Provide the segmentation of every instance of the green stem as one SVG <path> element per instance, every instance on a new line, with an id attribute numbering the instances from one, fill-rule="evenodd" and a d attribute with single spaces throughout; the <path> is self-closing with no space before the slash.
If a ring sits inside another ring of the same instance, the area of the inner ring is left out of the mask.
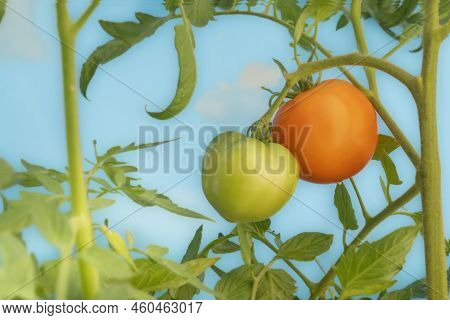
<path id="1" fill-rule="evenodd" d="M 364 55 L 368 55 L 369 53 L 367 45 L 364 34 L 364 32 L 361 20 L 361 14 L 362 0 L 353 0 L 351 6 L 351 19 L 358 48 L 359 52 Z M 368 80 L 370 90 L 374 93 L 374 95 L 378 97 L 378 90 L 376 80 L 376 70 L 372 68 L 365 68 L 366 76 Z"/>
<path id="2" fill-rule="evenodd" d="M 445 40 L 445 39 L 450 33 L 450 21 L 446 23 L 446 24 L 441 26 L 438 31 L 439 37 L 441 42 Z"/>
<path id="3" fill-rule="evenodd" d="M 57 5 L 57 12 L 58 30 L 61 42 L 61 51 L 65 114 L 66 132 L 68 159 L 69 180 L 71 192 L 71 215 L 76 219 L 78 228 L 77 233 L 76 245 L 78 250 L 82 250 L 87 247 L 93 245 L 94 241 L 92 225 L 90 213 L 88 208 L 87 191 L 85 183 L 82 161 L 79 127 L 78 105 L 77 94 L 77 84 L 75 66 L 75 51 L 74 53 L 76 35 L 73 31 L 71 22 L 68 14 L 65 0 L 58 0 Z M 88 264 L 80 260 L 80 269 L 83 292 L 86 299 L 94 299 L 98 290 L 99 284 L 98 274 L 95 268 Z"/>
<path id="4" fill-rule="evenodd" d="M 363 216 L 366 221 L 368 221 L 371 217 L 367 210 L 365 205 L 358 188 L 353 178 L 353 176 L 350 180 L 354 190 L 359 202 L 362 212 Z"/>
<path id="5" fill-rule="evenodd" d="M 441 173 L 439 153 L 436 107 L 436 89 L 438 57 L 440 44 L 439 31 L 439 0 L 429 0 L 424 3 L 425 15 L 423 41 L 422 86 L 422 92 L 419 102 L 419 120 L 420 126 L 422 162 L 419 173 L 419 179 L 422 190 L 423 224 L 424 234 L 427 280 L 427 286 L 433 290 L 427 290 L 429 299 L 448 299 L 448 290 L 446 270 L 445 248 L 442 211 L 441 186 Z"/>
<path id="6" fill-rule="evenodd" d="M 253 280 L 253 283 L 251 295 L 251 300 L 256 300 L 257 291 L 260 283 L 264 276 L 270 269 L 276 261 L 278 257 L 274 257 L 268 264 L 263 267 L 263 268 Z"/>
<path id="7" fill-rule="evenodd" d="M 67 299 L 67 293 L 69 280 L 71 260 L 66 257 L 70 257 L 71 251 L 69 246 L 68 248 L 64 248 L 60 250 L 60 256 L 62 257 L 59 263 L 57 276 L 56 287 L 55 292 L 57 300 L 63 300 Z"/>
<path id="8" fill-rule="evenodd" d="M 72 30 L 74 34 L 77 34 L 81 29 L 87 21 L 98 6 L 100 4 L 100 0 L 92 0 L 92 1 L 89 6 L 79 18 L 72 26 Z"/>
<path id="9" fill-rule="evenodd" d="M 358 245 L 371 231 L 383 221 L 390 216 L 397 210 L 414 198 L 419 192 L 419 187 L 415 184 L 410 188 L 401 196 L 386 207 L 378 214 L 370 219 L 363 228 L 348 246 L 344 249 L 343 253 L 333 266 L 321 280 L 317 285 L 315 289 L 311 294 L 310 299 L 316 299 L 322 295 L 333 281 L 336 275 L 335 271 L 335 267 L 346 253 L 351 248 Z"/>

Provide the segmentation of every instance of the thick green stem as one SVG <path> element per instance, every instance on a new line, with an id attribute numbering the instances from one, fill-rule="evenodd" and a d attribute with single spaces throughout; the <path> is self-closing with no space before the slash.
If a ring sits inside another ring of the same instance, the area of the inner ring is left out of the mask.
<path id="1" fill-rule="evenodd" d="M 367 56 L 369 53 L 367 45 L 364 34 L 364 32 L 361 20 L 361 14 L 362 0 L 353 0 L 351 7 L 351 18 L 353 26 L 355 37 L 357 44 L 359 52 Z M 378 90 L 376 80 L 376 70 L 372 68 L 365 68 L 366 75 L 369 85 L 370 90 L 374 93 L 374 95 L 378 97 Z"/>
<path id="2" fill-rule="evenodd" d="M 437 69 L 440 41 L 438 32 L 439 28 L 438 0 L 430 0 L 425 2 L 425 18 L 423 42 L 422 87 L 421 96 L 419 102 L 419 113 L 422 161 L 418 177 L 422 191 L 423 221 L 427 278 L 428 294 L 428 299 L 448 299 L 446 265 L 441 197 L 441 173 L 439 153 L 437 121 L 436 112 L 436 93 Z"/>
<path id="3" fill-rule="evenodd" d="M 58 29 L 61 42 L 62 73 L 63 77 L 65 116 L 68 161 L 69 180 L 71 192 L 71 214 L 75 219 L 77 223 L 77 236 L 76 243 L 78 251 L 94 244 L 92 223 L 90 213 L 88 208 L 87 191 L 82 164 L 82 157 L 80 140 L 76 76 L 75 65 L 75 39 L 76 35 L 73 31 L 71 22 L 68 14 L 65 0 L 61 0 L 57 2 L 57 15 Z M 99 284 L 98 274 L 95 268 L 80 260 L 80 269 L 83 292 L 86 299 L 94 299 L 98 290 Z"/>
<path id="4" fill-rule="evenodd" d="M 316 289 L 312 293 L 310 297 L 312 299 L 316 299 L 322 295 L 333 281 L 336 276 L 335 269 L 334 267 L 338 264 L 341 258 L 345 255 L 349 248 L 353 247 L 357 245 L 377 226 L 383 221 L 390 216 L 397 210 L 410 201 L 419 193 L 419 189 L 417 185 L 414 185 L 409 189 L 401 196 L 397 199 L 392 202 L 386 207 L 378 214 L 367 221 L 366 225 L 364 227 L 346 248 L 341 256 L 336 262 L 333 267 L 329 269 L 327 273 L 317 285 Z"/>

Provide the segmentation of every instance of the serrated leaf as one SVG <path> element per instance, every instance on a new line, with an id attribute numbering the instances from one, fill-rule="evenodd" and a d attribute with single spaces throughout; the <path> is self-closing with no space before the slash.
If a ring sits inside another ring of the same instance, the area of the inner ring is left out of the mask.
<path id="1" fill-rule="evenodd" d="M 336 186 L 334 196 L 334 204 L 338 211 L 339 219 L 346 230 L 357 230 L 358 226 L 355 214 L 350 196 L 344 184 L 339 182 Z"/>
<path id="2" fill-rule="evenodd" d="M 10 187 L 18 183 L 20 179 L 19 180 L 19 176 L 9 164 L 5 160 L 1 159 L 0 160 L 0 190 L 2 190 Z"/>
<path id="3" fill-rule="evenodd" d="M 378 143 L 374 154 L 372 158 L 374 160 L 376 160 L 381 161 L 385 153 L 389 154 L 395 150 L 399 147 L 399 145 L 395 138 L 394 138 L 390 136 L 379 134 L 378 137 Z"/>
<path id="4" fill-rule="evenodd" d="M 341 297 L 343 299 L 357 295 L 369 295 L 386 289 L 392 286 L 396 282 L 392 279 L 401 269 L 405 261 L 405 257 L 409 251 L 418 232 L 418 227 L 403 227 L 374 242 L 365 242 L 358 248 L 353 246 L 349 248 L 347 252 L 341 259 L 336 267 L 336 273 L 338 277 L 342 288 Z"/>
<path id="5" fill-rule="evenodd" d="M 163 111 L 157 112 L 146 112 L 152 117 L 161 120 L 169 119 L 180 113 L 188 104 L 193 94 L 196 83 L 196 65 L 193 44 L 191 40 L 192 35 L 185 25 L 177 25 L 175 28 L 175 45 L 178 53 L 179 69 L 179 75 L 177 89 L 174 97 L 171 103 Z"/>
<path id="6" fill-rule="evenodd" d="M 339 19 L 336 26 L 336 31 L 345 27 L 349 22 L 349 21 L 345 14 L 342 14 Z"/>
<path id="7" fill-rule="evenodd" d="M 131 200 L 143 206 L 158 206 L 171 212 L 179 215 L 192 218 L 208 220 L 213 222 L 215 221 L 201 214 L 185 208 L 180 207 L 170 200 L 166 195 L 158 194 L 156 190 L 147 190 L 140 186 L 128 186 L 123 188 L 123 190 Z"/>
<path id="8" fill-rule="evenodd" d="M 101 164 L 107 161 L 120 154 L 124 153 L 138 150 L 142 150 L 158 146 L 172 141 L 177 140 L 175 139 L 173 140 L 169 140 L 154 142 L 147 143 L 136 145 L 134 142 L 124 147 L 119 146 L 115 146 L 110 148 L 102 155 L 97 157 L 97 162 Z"/>
<path id="9" fill-rule="evenodd" d="M 301 7 L 298 5 L 298 1 L 296 0 L 284 0 L 282 1 L 277 1 L 277 8 L 280 12 L 282 19 L 287 22 L 294 23 L 297 21 L 302 11 Z"/>
<path id="10" fill-rule="evenodd" d="M 190 278 L 194 279 L 201 275 L 207 269 L 215 263 L 219 259 L 213 258 L 202 258 L 191 260 L 179 265 L 169 262 L 170 267 L 168 268 L 165 264 L 168 260 L 158 257 L 156 262 L 148 259 L 138 259 L 134 261 L 138 269 L 137 274 L 132 278 L 131 283 L 138 289 L 146 291 L 158 291 L 168 289 L 178 288 L 188 283 Z M 177 269 L 180 272 L 175 272 L 173 268 Z"/>
<path id="11" fill-rule="evenodd" d="M 132 277 L 133 273 L 129 264 L 117 253 L 113 251 L 95 246 L 91 246 L 83 249 L 79 253 L 79 258 L 97 269 L 101 275 L 108 279 L 127 279 Z"/>
<path id="12" fill-rule="evenodd" d="M 101 23 L 105 28 L 108 33 L 112 34 L 115 38 L 107 43 L 96 48 L 83 65 L 80 77 L 80 89 L 85 98 L 87 95 L 87 88 L 96 71 L 99 66 L 108 62 L 128 51 L 133 45 L 154 34 L 156 30 L 168 20 L 168 17 L 156 17 L 141 13 L 137 13 L 136 16 L 140 23 L 132 22 L 117 23 L 104 21 Z"/>
<path id="13" fill-rule="evenodd" d="M 184 6 L 186 14 L 189 20 L 194 26 L 201 27 L 207 25 L 210 20 L 213 20 L 214 16 L 214 8 L 213 4 L 211 0 L 184 0 Z"/>
<path id="14" fill-rule="evenodd" d="M 400 185 L 403 183 L 399 178 L 397 170 L 395 165 L 391 158 L 385 153 L 381 161 L 382 166 L 386 175 L 388 185 Z"/>
<path id="15" fill-rule="evenodd" d="M 329 250 L 330 247 L 333 241 L 333 235 L 320 233 L 316 232 L 306 232 L 297 235 L 288 240 L 281 245 L 277 255 L 281 258 L 289 259 L 293 259 L 299 261 L 312 261 L 318 256 Z"/>
<path id="16" fill-rule="evenodd" d="M 249 300 L 251 296 L 253 281 L 252 273 L 258 274 L 264 266 L 260 264 L 250 266 L 244 265 L 232 270 L 224 275 L 217 283 L 215 289 L 231 300 Z M 256 298 L 258 300 L 274 300 L 293 299 L 296 290 L 295 281 L 292 277 L 283 270 L 277 269 L 271 269 L 266 273 L 261 281 L 257 291 Z"/>
<path id="17" fill-rule="evenodd" d="M 92 211 L 103 209 L 108 207 L 114 204 L 116 200 L 104 198 L 100 197 L 101 198 L 95 198 L 89 199 L 88 203 L 89 207 L 89 210 Z"/>
<path id="18" fill-rule="evenodd" d="M 164 0 L 164 5 L 167 10 L 172 14 L 174 14 L 176 10 L 179 6 L 181 2 L 181 0 Z"/>
<path id="19" fill-rule="evenodd" d="M 49 191 L 56 194 L 63 194 L 64 191 L 58 180 L 52 176 L 48 170 L 40 166 L 34 165 L 22 159 L 22 164 L 27 170 L 26 174 L 36 180 Z"/>
<path id="20" fill-rule="evenodd" d="M 6 233 L 0 233 L 0 299 L 36 299 L 35 289 L 36 283 L 35 279 L 36 269 L 33 259 L 27 251 L 23 243 L 14 235 Z"/>
<path id="21" fill-rule="evenodd" d="M 104 234 L 107 239 L 109 244 L 114 250 L 116 252 L 124 258 L 131 266 L 135 267 L 134 262 L 129 251 L 125 242 L 121 236 L 116 232 L 105 226 L 100 226 L 100 231 Z"/>

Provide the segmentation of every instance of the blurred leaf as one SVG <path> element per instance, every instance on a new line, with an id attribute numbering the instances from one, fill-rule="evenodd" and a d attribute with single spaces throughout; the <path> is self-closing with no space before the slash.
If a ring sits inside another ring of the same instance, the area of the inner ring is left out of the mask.
<path id="1" fill-rule="evenodd" d="M 411 300 L 412 298 L 412 289 L 405 289 L 401 290 L 398 290 L 386 293 L 379 299 L 382 300 Z"/>
<path id="2" fill-rule="evenodd" d="M 156 30 L 168 20 L 168 17 L 156 17 L 142 13 L 136 13 L 136 17 L 139 22 L 123 22 L 119 23 L 104 21 L 100 21 L 101 26 L 103 27 L 105 31 L 114 37 L 114 39 L 96 48 L 94 52 L 90 55 L 87 61 L 83 65 L 80 78 L 80 88 L 82 93 L 86 98 L 88 86 L 98 67 L 98 66 L 106 63 L 121 55 L 131 48 L 133 45 L 154 34 Z"/>
<path id="3" fill-rule="evenodd" d="M 190 31 L 185 25 L 177 25 L 175 28 L 175 45 L 177 50 L 179 63 L 179 75 L 177 89 L 176 93 L 171 103 L 163 111 L 157 112 L 146 112 L 152 117 L 161 120 L 169 119 L 175 116 L 185 108 L 189 102 L 193 94 L 196 83 L 196 67 L 193 43 L 192 44 Z"/>
<path id="4" fill-rule="evenodd" d="M 213 20 L 214 16 L 214 8 L 213 4 L 211 0 L 184 0 L 184 6 L 186 14 L 189 20 L 194 26 L 201 27 L 207 25 L 210 20 Z"/>
<path id="5" fill-rule="evenodd" d="M 374 154 L 372 159 L 375 160 L 381 161 L 385 153 L 389 154 L 398 148 L 399 146 L 398 142 L 393 137 L 385 135 L 379 134 L 378 137 L 378 143 Z"/>
<path id="6" fill-rule="evenodd" d="M 131 266 L 135 267 L 134 262 L 132 258 L 125 242 L 118 232 L 116 232 L 105 226 L 100 226 L 100 231 L 104 234 L 107 239 L 109 244 L 114 250 L 116 252 L 124 258 Z"/>
<path id="7" fill-rule="evenodd" d="M 164 5 L 167 10 L 172 14 L 174 14 L 177 8 L 179 7 L 181 0 L 164 0 Z"/>
<path id="8" fill-rule="evenodd" d="M 258 4 L 258 0 L 249 0 L 245 1 L 247 2 L 248 9 L 249 8 L 256 6 Z"/>
<path id="9" fill-rule="evenodd" d="M 392 286 L 395 282 L 393 278 L 400 270 L 405 262 L 405 258 L 411 247 L 418 233 L 418 227 L 403 227 L 387 235 L 381 239 L 373 242 L 365 242 L 358 248 L 350 247 L 346 254 L 340 260 L 336 267 L 336 272 L 342 287 L 341 299 L 344 299 L 356 295 L 373 294 L 388 288 Z"/>
<path id="10" fill-rule="evenodd" d="M 102 300 L 152 300 L 155 298 L 148 293 L 135 288 L 131 284 L 122 282 L 120 283 L 109 283 L 100 289 L 97 299 Z"/>
<path id="11" fill-rule="evenodd" d="M 80 275 L 79 265 L 78 261 L 70 258 L 64 257 L 64 261 L 58 260 L 50 260 L 43 263 L 40 267 L 38 280 L 37 282 L 45 297 L 49 299 L 54 298 L 57 283 L 59 268 L 61 265 L 61 263 L 69 263 L 68 282 L 67 286 L 71 289 L 67 291 L 67 299 L 72 300 L 80 300 L 83 298 L 82 291 Z"/>
<path id="12" fill-rule="evenodd" d="M 0 160 L 0 190 L 6 189 L 18 183 L 20 179 L 20 177 L 14 170 L 5 160 L 1 159 Z M 0 4 L 1 6 L 1 1 Z"/>
<path id="13" fill-rule="evenodd" d="M 381 163 L 385 172 L 387 180 L 387 184 L 390 185 L 400 185 L 403 183 L 399 178 L 396 167 L 394 163 L 390 157 L 385 153 L 381 161 Z"/>
<path id="14" fill-rule="evenodd" d="M 277 1 L 277 9 L 280 11 L 282 19 L 287 22 L 289 22 L 293 24 L 297 21 L 302 11 L 301 7 L 298 5 L 298 1 L 296 0 L 284 0 L 280 1 Z"/>
<path id="15" fill-rule="evenodd" d="M 427 299 L 427 290 L 426 279 L 424 278 L 415 281 L 407 286 L 403 289 L 401 290 L 411 290 L 413 298 Z M 447 270 L 447 280 L 449 292 L 450 292 L 450 268 L 448 269 Z"/>
<path id="16" fill-rule="evenodd" d="M 0 233 L 0 299 L 36 299 L 35 289 L 36 283 L 35 279 L 36 267 L 32 258 L 21 241 L 14 235 L 6 233 Z"/>
<path id="17" fill-rule="evenodd" d="M 260 264 L 250 266 L 244 265 L 232 270 L 224 275 L 217 283 L 215 289 L 231 300 L 249 300 L 251 297 L 253 282 L 252 274 L 258 274 L 264 266 Z M 276 300 L 293 299 L 296 290 L 295 280 L 283 270 L 279 269 L 270 269 L 264 276 L 259 286 L 256 297 L 257 300 Z"/>
<path id="18" fill-rule="evenodd" d="M 326 234 L 315 232 L 306 232 L 297 235 L 288 240 L 281 245 L 277 255 L 281 258 L 289 259 L 293 259 L 299 261 L 312 261 L 318 256 L 329 250 L 330 247 L 333 241 L 333 235 Z"/>
<path id="19" fill-rule="evenodd" d="M 354 209 L 353 208 L 351 199 L 347 190 L 343 182 L 336 185 L 334 196 L 334 204 L 338 211 L 339 219 L 346 230 L 356 230 L 358 227 Z"/>
<path id="20" fill-rule="evenodd" d="M 240 1 L 241 0 L 214 0 L 214 6 L 224 10 L 230 10 L 234 8 Z"/>
<path id="21" fill-rule="evenodd" d="M 27 170 L 27 175 L 28 175 L 36 180 L 49 191 L 58 194 L 63 194 L 64 192 L 63 188 L 61 187 L 60 182 L 56 179 L 52 177 L 48 170 L 40 166 L 34 165 L 22 159 L 22 164 Z"/>
<path id="22" fill-rule="evenodd" d="M 140 186 L 127 186 L 123 188 L 123 190 L 131 200 L 143 206 L 158 206 L 171 212 L 182 216 L 199 219 L 209 220 L 214 222 L 215 221 L 201 214 L 185 208 L 180 207 L 174 203 L 166 196 L 162 194 L 158 194 L 156 190 L 147 190 Z"/>
<path id="23" fill-rule="evenodd" d="M 307 5 L 308 11 L 310 11 L 313 15 L 316 18 L 320 21 L 325 20 L 336 14 L 342 8 L 345 3 L 345 0 L 308 0 Z"/>
<path id="24" fill-rule="evenodd" d="M 349 22 L 349 21 L 345 14 L 342 14 L 339 19 L 336 26 L 336 31 L 340 29 L 345 27 Z"/>
<path id="25" fill-rule="evenodd" d="M 0 0 L 0 22 L 1 22 L 5 13 L 6 6 L 7 0 Z"/>
<path id="26" fill-rule="evenodd" d="M 113 251 L 95 246 L 91 246 L 84 249 L 79 252 L 79 258 L 97 269 L 101 275 L 108 279 L 127 279 L 132 277 L 133 273 L 129 264 L 117 253 Z"/>
<path id="27" fill-rule="evenodd" d="M 89 199 L 88 206 L 89 204 L 89 210 L 91 211 L 103 209 L 108 207 L 114 204 L 116 200 L 104 198 L 91 198 L 93 199 Z"/>

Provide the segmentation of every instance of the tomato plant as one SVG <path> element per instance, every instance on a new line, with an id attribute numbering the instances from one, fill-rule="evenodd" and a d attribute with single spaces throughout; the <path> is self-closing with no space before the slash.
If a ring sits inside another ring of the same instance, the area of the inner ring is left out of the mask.
<path id="1" fill-rule="evenodd" d="M 69 13 L 67 0 L 56 0 L 57 29 L 60 43 L 67 151 L 67 170 L 56 170 L 22 160 L 23 170 L 19 172 L 0 158 L 0 190 L 16 187 L 22 188 L 19 197 L 10 199 L 2 195 L 3 206 L 0 219 L 0 298 L 51 299 L 191 299 L 201 291 L 220 299 L 296 299 L 299 280 L 303 283 L 310 299 L 411 299 L 415 298 L 448 299 L 446 255 L 450 252 L 444 236 L 441 181 L 436 105 L 437 63 L 441 44 L 450 34 L 450 0 L 361 1 L 231 0 L 164 0 L 166 14 L 161 17 L 138 11 L 135 21 L 115 22 L 100 20 L 100 27 L 112 38 L 94 50 L 86 60 L 77 79 L 76 64 L 77 39 L 83 27 L 100 4 L 100 0 L 94 0 L 76 20 Z M 111 206 L 115 201 L 107 196 L 120 194 L 143 207 L 157 206 L 180 216 L 211 221 L 209 217 L 176 204 L 162 192 L 146 188 L 137 182 L 137 168 L 120 160 L 122 154 L 155 147 L 172 141 L 160 141 L 111 147 L 101 154 L 94 143 L 95 158 L 84 163 L 80 140 L 78 97 L 77 87 L 86 98 L 89 85 L 100 66 L 125 54 L 140 42 L 153 35 L 167 22 L 175 21 L 174 42 L 179 62 L 178 86 L 169 105 L 157 112 L 146 110 L 146 120 L 159 121 L 175 118 L 186 108 L 194 93 L 197 79 L 196 28 L 207 27 L 211 21 L 220 17 L 237 15 L 258 18 L 284 27 L 291 36 L 292 58 L 297 67 L 288 70 L 279 60 L 274 60 L 284 78 L 283 89 L 263 88 L 271 93 L 267 113 L 250 125 L 247 135 L 235 132 L 219 134 L 206 150 L 202 179 L 205 196 L 225 219 L 238 223 L 211 241 L 204 243 L 202 226 L 198 228 L 179 263 L 167 258 L 168 249 L 150 244 L 144 248 L 137 246 L 131 233 L 120 235 L 109 222 L 93 223 L 93 211 Z M 333 198 L 342 233 L 342 248 L 331 267 L 324 270 L 317 259 L 335 244 L 333 235 L 320 232 L 302 232 L 287 239 L 272 228 L 270 219 L 293 195 L 299 174 L 301 179 L 323 183 L 336 183 Z M 421 148 L 418 152 L 383 103 L 377 87 L 377 74 L 382 72 L 392 77 L 407 88 L 417 107 Z M 387 203 L 377 212 L 370 212 L 353 177 L 371 159 L 376 161 L 385 176 L 379 180 Z M 420 233 L 424 239 L 426 276 L 396 291 L 391 288 L 415 239 Z M 338 14 L 336 29 L 352 28 L 357 51 L 335 56 L 321 43 L 319 28 Z M 34 225 L 44 238 L 59 251 L 58 258 L 40 263 L 29 251 L 22 238 L 23 230 Z M 420 38 L 421 72 L 416 75 L 391 62 L 389 58 L 414 38 Z M 403 183 L 390 153 L 401 148 L 416 169 L 415 181 L 397 198 L 391 194 L 392 189 Z M 396 43 L 384 56 L 370 52 L 364 29 L 364 19 L 370 19 Z M 366 239 L 379 225 L 395 215 L 407 216 L 412 222 L 374 241 Z M 240 252 L 242 263 L 229 270 L 222 270 L 217 263 L 220 258 L 234 252 Z M 296 262 L 316 263 L 325 274 L 314 282 Z M 323 71 L 337 68 L 348 79 L 322 81 Z M 420 194 L 422 206 L 421 212 L 408 212 L 404 206 Z M 266 264 L 260 258 L 257 241 L 274 254 Z M 204 281 L 206 272 L 214 272 L 220 278 L 213 288 Z M 386 135 L 377 134 L 376 114 L 390 132 Z M 7 0 L 0 0 L 0 20 L 8 14 L 9 6 Z M 364 69 L 367 86 L 353 72 L 354 65 Z M 348 188 L 349 183 L 358 202 L 355 210 Z M 242 171 L 247 164 L 261 166 L 260 170 Z M 237 171 L 225 172 L 228 163 L 235 164 Z M 282 170 L 269 170 L 281 162 L 286 163 Z M 99 236 L 108 241 L 108 247 L 100 246 Z M 302 128 L 309 128 L 303 141 Z M 293 136 L 289 135 L 290 125 L 295 129 Z"/>

